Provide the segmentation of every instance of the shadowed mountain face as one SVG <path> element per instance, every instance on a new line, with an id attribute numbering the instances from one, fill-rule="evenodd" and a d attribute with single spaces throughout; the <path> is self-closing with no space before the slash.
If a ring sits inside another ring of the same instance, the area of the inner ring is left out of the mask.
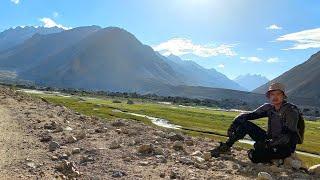
<path id="1" fill-rule="evenodd" d="M 37 66 L 21 74 L 21 77 L 33 80 L 38 83 L 63 87 L 83 88 L 87 89 L 102 90 L 140 92 L 144 92 L 144 89 L 148 89 L 150 82 L 157 82 L 163 84 L 181 84 L 172 68 L 165 62 L 148 46 L 142 44 L 131 34 L 124 30 L 119 28 L 110 27 L 97 31 L 79 42 L 76 45 L 66 48 L 61 52 L 46 58 Z"/>
<path id="2" fill-rule="evenodd" d="M 256 74 L 248 74 L 244 75 L 241 75 L 235 78 L 234 81 L 236 82 L 243 87 L 244 87 L 249 91 L 251 91 L 264 84 L 268 82 L 269 81 L 266 77 Z"/>
<path id="3" fill-rule="evenodd" d="M 21 44 L 0 53 L 0 67 L 18 71 L 26 70 L 35 66 L 41 62 L 49 57 L 59 53 L 64 49 L 73 45 L 90 34 L 96 31 L 101 28 L 95 26 L 88 27 L 84 27 L 76 28 L 58 33 L 56 33 L 45 35 L 35 34 L 29 39 L 28 39 Z"/>
<path id="4" fill-rule="evenodd" d="M 222 74 L 213 69 L 206 69 L 191 61 L 184 61 L 174 55 L 167 58 L 155 52 L 148 46 L 144 45 L 140 42 L 131 34 L 123 29 L 112 27 L 101 29 L 93 26 L 77 28 L 59 33 L 47 35 L 36 35 L 13 50 L 0 54 L 0 66 L 18 70 L 20 78 L 30 80 L 42 85 L 100 90 L 139 92 L 141 93 L 158 91 L 168 85 L 185 85 L 214 87 L 243 90 L 240 86 Z"/>
<path id="5" fill-rule="evenodd" d="M 320 52 L 318 52 L 310 57 L 307 61 L 293 68 L 274 79 L 271 82 L 280 82 L 284 84 L 286 86 L 286 90 L 289 96 L 293 96 L 309 98 L 313 98 L 320 99 Z M 270 83 L 269 82 L 258 88 L 253 91 L 254 92 L 260 93 L 264 93 L 267 89 Z"/>
<path id="6" fill-rule="evenodd" d="M 57 33 L 63 31 L 64 29 L 56 27 L 48 28 L 42 27 L 38 27 L 30 26 L 22 27 L 18 26 L 20 27 L 12 28 L 8 29 L 0 33 L 0 52 L 11 48 L 17 45 L 22 43 L 26 40 L 30 38 L 35 34 L 48 34 Z"/>
<path id="7" fill-rule="evenodd" d="M 235 82 L 231 80 L 223 74 L 218 72 L 214 69 L 206 69 L 196 63 L 192 61 L 188 61 L 180 59 L 179 57 L 174 55 L 170 55 L 169 57 L 163 58 L 177 73 L 180 79 L 181 78 L 187 85 L 194 86 L 202 86 L 207 87 L 222 88 L 238 90 L 245 90 L 244 88 L 239 85 Z"/>

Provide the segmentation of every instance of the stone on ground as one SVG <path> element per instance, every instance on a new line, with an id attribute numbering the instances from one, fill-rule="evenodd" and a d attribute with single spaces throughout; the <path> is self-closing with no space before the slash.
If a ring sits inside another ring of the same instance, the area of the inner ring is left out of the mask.
<path id="1" fill-rule="evenodd" d="M 320 164 L 318 164 L 313 166 L 312 166 L 308 169 L 309 173 L 313 174 L 320 175 Z"/>
<path id="2" fill-rule="evenodd" d="M 261 180 L 273 180 L 272 176 L 268 173 L 266 172 L 259 172 L 258 174 L 258 178 L 256 179 Z"/>

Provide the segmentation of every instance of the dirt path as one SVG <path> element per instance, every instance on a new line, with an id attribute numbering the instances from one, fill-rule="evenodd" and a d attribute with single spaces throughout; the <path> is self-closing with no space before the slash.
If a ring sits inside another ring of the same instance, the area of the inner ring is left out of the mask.
<path id="1" fill-rule="evenodd" d="M 1 96 L 0 105 L 0 161 L 0 179 L 27 179 L 32 177 L 33 175 L 40 174 L 36 169 L 37 164 L 41 158 L 46 157 L 46 152 L 43 145 L 39 141 L 32 133 L 28 131 L 29 126 L 26 126 L 26 122 L 22 120 L 18 112 L 21 112 L 21 106 L 19 106 L 19 102 L 16 101 L 10 97 Z M 46 177 L 44 172 L 41 176 Z"/>
<path id="2" fill-rule="evenodd" d="M 20 161 L 26 157 L 26 152 L 23 148 L 22 150 L 20 145 L 24 144 L 23 143 L 24 135 L 21 131 L 21 129 L 18 123 L 11 119 L 9 114 L 8 113 L 7 109 L 0 105 L 0 160 L 1 158 L 0 165 L 0 176 L 3 178 L 9 178 L 6 176 L 10 175 L 11 169 L 13 167 Z"/>

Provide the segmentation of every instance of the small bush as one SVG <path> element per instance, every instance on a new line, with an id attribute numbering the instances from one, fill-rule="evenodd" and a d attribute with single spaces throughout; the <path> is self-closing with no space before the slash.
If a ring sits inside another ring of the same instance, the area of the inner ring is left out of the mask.
<path id="1" fill-rule="evenodd" d="M 129 99 L 127 102 L 127 104 L 134 104 L 134 102 L 133 101 Z"/>
<path id="2" fill-rule="evenodd" d="M 114 100 L 111 102 L 116 103 L 120 103 L 122 102 L 118 100 Z"/>

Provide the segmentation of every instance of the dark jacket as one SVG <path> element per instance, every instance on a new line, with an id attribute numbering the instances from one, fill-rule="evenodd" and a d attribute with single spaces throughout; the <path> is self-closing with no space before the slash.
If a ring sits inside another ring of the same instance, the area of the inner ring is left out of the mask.
<path id="1" fill-rule="evenodd" d="M 268 117 L 268 124 L 267 135 L 271 140 L 270 144 L 273 146 L 280 145 L 286 145 L 291 143 L 289 142 L 297 138 L 298 132 L 299 110 L 296 106 L 288 102 L 284 101 L 281 106 L 279 110 L 276 110 L 274 106 L 270 103 L 266 103 L 259 107 L 253 111 L 248 113 L 241 114 L 235 118 L 235 121 L 240 123 L 249 120 L 253 120 L 265 117 Z"/>

